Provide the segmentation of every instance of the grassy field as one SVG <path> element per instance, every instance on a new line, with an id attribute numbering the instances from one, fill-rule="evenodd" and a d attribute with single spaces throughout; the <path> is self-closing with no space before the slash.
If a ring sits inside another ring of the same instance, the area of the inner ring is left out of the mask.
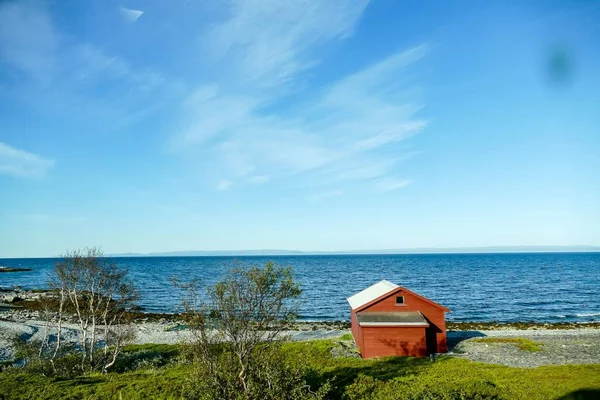
<path id="1" fill-rule="evenodd" d="M 523 369 L 477 363 L 461 359 L 442 357 L 433 363 L 428 359 L 407 358 L 403 357 L 364 360 L 356 358 L 333 358 L 329 350 L 337 345 L 334 340 L 288 343 L 285 348 L 291 362 L 300 362 L 307 367 L 307 382 L 315 387 L 329 380 L 334 388 L 328 398 L 353 400 L 362 399 L 570 399 L 600 398 L 600 365 L 555 366 Z M 94 374 L 70 380 L 62 380 L 33 375 L 15 370 L 6 370 L 0 374 L 0 399 L 54 399 L 58 398 L 79 399 L 175 399 L 180 398 L 190 367 L 177 361 L 178 355 L 177 347 L 164 345 L 129 346 L 124 361 L 116 368 L 120 371 L 104 375 Z M 584 389 L 593 390 L 589 396 L 577 397 L 573 394 Z"/>

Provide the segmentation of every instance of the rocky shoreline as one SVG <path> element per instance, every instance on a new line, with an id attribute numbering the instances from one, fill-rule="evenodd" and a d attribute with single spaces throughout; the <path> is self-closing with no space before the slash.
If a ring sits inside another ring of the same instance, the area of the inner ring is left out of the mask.
<path id="1" fill-rule="evenodd" d="M 0 266 L 0 273 L 15 272 L 23 272 L 32 271 L 32 269 L 30 268 L 15 268 L 3 266 Z"/>
<path id="2" fill-rule="evenodd" d="M 533 367 L 545 365 L 570 364 L 593 364 L 600 363 L 600 322 L 578 323 L 547 323 L 525 322 L 506 323 L 488 322 L 452 322 L 447 322 L 448 334 L 449 356 L 460 357 L 482 362 L 520 367 Z M 43 301 L 52 295 L 47 291 L 39 290 L 23 290 L 18 289 L 0 289 L 0 360 L 10 360 L 12 356 L 11 342 L 15 336 L 27 339 L 36 339 L 43 334 L 46 324 L 43 317 Z M 137 343 L 175 344 L 190 340 L 193 334 L 185 324 L 181 315 L 175 314 L 144 313 L 142 309 L 131 313 Z M 283 334 L 293 340 L 339 339 L 343 335 L 349 333 L 350 325 L 348 321 L 300 321 L 286 325 Z M 490 338 L 528 338 L 542 344 L 543 351 L 537 352 L 529 352 L 520 350 L 513 345 L 505 343 L 483 343 L 476 340 L 483 337 Z M 62 333 L 65 340 L 76 342 L 79 334 L 76 319 L 72 316 L 65 316 Z"/>
<path id="3" fill-rule="evenodd" d="M 0 319 L 18 320 L 41 319 L 42 302 L 53 295 L 48 290 L 26 290 L 18 288 L 0 289 Z M 533 321 L 515 322 L 461 322 L 447 321 L 446 326 L 449 331 L 481 331 L 524 330 L 561 330 L 584 329 L 600 329 L 600 321 L 588 322 L 537 322 Z M 307 321 L 299 320 L 286 326 L 286 330 L 295 331 L 338 330 L 345 330 L 350 328 L 350 321 L 334 320 Z M 182 324 L 182 315 L 175 313 L 159 313 L 145 312 L 140 308 L 131 312 L 131 316 L 134 323 L 148 323 L 152 322 L 164 324 Z"/>

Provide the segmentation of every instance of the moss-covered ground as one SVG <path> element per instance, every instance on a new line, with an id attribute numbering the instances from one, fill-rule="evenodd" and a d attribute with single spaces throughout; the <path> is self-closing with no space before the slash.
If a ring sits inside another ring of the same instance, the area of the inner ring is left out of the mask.
<path id="1" fill-rule="evenodd" d="M 525 338 L 512 338 L 490 337 L 483 338 L 477 338 L 472 340 L 475 342 L 497 344 L 497 343 L 504 344 L 512 344 L 518 347 L 520 350 L 532 352 L 537 352 L 542 350 L 544 344 Z"/>
<path id="2" fill-rule="evenodd" d="M 329 399 L 508 399 L 585 399 L 600 398 L 600 365 L 567 365 L 522 369 L 496 365 L 488 365 L 450 357 L 440 357 L 434 363 L 427 359 L 396 357 L 366 360 L 348 357 L 334 358 L 331 354 L 332 347 L 337 346 L 336 341 L 323 340 L 318 341 L 287 343 L 284 348 L 291 362 L 297 362 L 308 368 L 306 378 L 313 388 L 329 380 L 333 386 Z M 125 359 L 118 367 L 118 371 L 107 374 L 92 374 L 74 379 L 64 380 L 36 375 L 9 368 L 0 373 L 0 399 L 181 399 L 182 389 L 189 375 L 190 368 L 188 364 L 178 362 L 178 347 L 168 345 L 128 346 Z"/>

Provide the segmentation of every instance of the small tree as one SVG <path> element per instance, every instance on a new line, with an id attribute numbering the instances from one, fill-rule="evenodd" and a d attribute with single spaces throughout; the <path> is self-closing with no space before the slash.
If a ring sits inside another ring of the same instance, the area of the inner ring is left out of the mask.
<path id="1" fill-rule="evenodd" d="M 40 358 L 47 358 L 55 369 L 57 359 L 64 354 L 65 344 L 62 337 L 62 326 L 66 314 L 73 314 L 77 321 L 80 333 L 78 349 L 80 357 L 79 368 L 82 372 L 90 370 L 99 370 L 105 372 L 114 365 L 124 345 L 133 338 L 133 331 L 129 326 L 129 310 L 138 298 L 138 293 L 133 283 L 128 277 L 128 270 L 117 266 L 112 260 L 104 257 L 101 249 L 92 248 L 69 252 L 56 264 L 50 280 L 50 286 L 54 295 L 45 297 L 43 301 L 43 313 L 47 323 L 38 354 Z M 56 339 L 54 343 L 48 342 L 49 331 L 56 329 Z"/>
<path id="2" fill-rule="evenodd" d="M 224 279 L 213 286 L 207 288 L 204 300 L 199 293 L 196 281 L 185 285 L 175 284 L 188 292 L 184 300 L 185 316 L 195 336 L 189 346 L 190 353 L 196 365 L 195 391 L 191 397 L 229 399 L 285 399 L 322 398 L 323 393 L 312 393 L 302 378 L 301 370 L 287 360 L 281 350 L 281 333 L 285 325 L 296 319 L 301 289 L 294 280 L 291 268 L 281 268 L 270 262 L 263 267 L 232 268 Z"/>

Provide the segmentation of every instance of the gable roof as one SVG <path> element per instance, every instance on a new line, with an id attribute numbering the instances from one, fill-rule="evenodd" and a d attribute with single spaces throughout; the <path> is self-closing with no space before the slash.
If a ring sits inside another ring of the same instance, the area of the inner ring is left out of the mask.
<path id="1" fill-rule="evenodd" d="M 383 280 L 375 284 L 348 298 L 347 300 L 353 310 L 361 307 L 383 296 L 400 287 L 393 283 L 386 280 Z"/>
<path id="2" fill-rule="evenodd" d="M 399 291 L 404 291 L 446 312 L 450 312 L 450 309 L 439 304 L 410 290 L 395 284 L 386 280 L 383 280 L 352 296 L 347 299 L 351 307 L 351 309 L 358 312 L 379 301 L 390 296 Z"/>

